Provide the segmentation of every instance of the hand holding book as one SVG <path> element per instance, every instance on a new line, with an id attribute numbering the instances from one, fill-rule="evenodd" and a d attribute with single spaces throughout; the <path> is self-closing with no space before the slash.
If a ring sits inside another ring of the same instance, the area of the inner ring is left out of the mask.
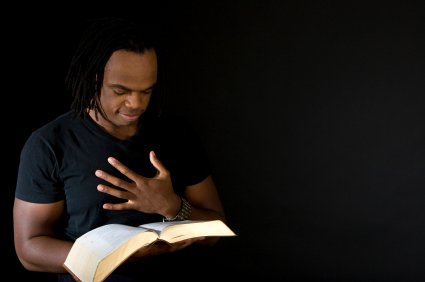
<path id="1" fill-rule="evenodd" d="M 164 241 L 159 240 L 142 248 L 138 249 L 135 253 L 130 256 L 128 260 L 132 261 L 148 257 L 155 256 L 184 249 L 185 248 L 194 243 L 206 239 L 206 237 L 195 237 L 197 238 L 192 238 L 170 244 Z"/>
<path id="2" fill-rule="evenodd" d="M 181 249 L 195 240 L 205 237 L 237 236 L 226 224 L 219 220 L 203 221 L 187 221 L 165 222 L 160 222 L 147 224 L 135 227 L 119 224 L 110 224 L 99 227 L 88 232 L 77 239 L 74 244 L 65 261 L 64 266 L 77 280 L 85 282 L 102 281 L 108 277 L 114 270 L 131 256 L 135 254 L 136 257 L 146 255 L 150 252 L 162 252 Z M 161 245 L 155 246 L 158 241 Z"/>

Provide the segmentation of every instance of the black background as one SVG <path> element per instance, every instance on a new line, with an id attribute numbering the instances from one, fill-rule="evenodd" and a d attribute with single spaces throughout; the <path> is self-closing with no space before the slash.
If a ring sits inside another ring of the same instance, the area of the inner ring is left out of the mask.
<path id="1" fill-rule="evenodd" d="M 6 157 L 2 204 L 2 253 L 14 266 L 7 269 L 19 277 L 44 277 L 43 274 L 28 273 L 20 265 L 13 250 L 12 207 L 20 149 L 31 131 L 68 109 L 69 98 L 64 95 L 63 81 L 69 60 L 86 19 L 95 16 L 122 14 L 156 25 L 164 43 L 162 89 L 166 97 L 164 109 L 187 117 L 196 129 L 208 151 L 216 183 L 225 207 L 229 224 L 240 236 L 224 240 L 218 247 L 218 271 L 227 271 L 237 276 L 319 281 L 425 281 L 425 275 L 425 22 L 425 8 L 420 1 L 379 2 L 375 1 L 208 1 L 140 3 L 138 7 L 122 6 L 88 11 L 82 7 L 66 7 L 57 12 L 20 17 L 20 25 L 6 26 L 5 60 L 9 62 L 5 84 L 3 115 Z"/>

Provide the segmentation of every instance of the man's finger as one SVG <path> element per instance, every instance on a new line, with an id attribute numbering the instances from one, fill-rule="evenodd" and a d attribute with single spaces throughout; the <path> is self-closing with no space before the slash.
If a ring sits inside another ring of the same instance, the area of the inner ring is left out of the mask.
<path id="1" fill-rule="evenodd" d="M 161 162 L 157 157 L 154 151 L 151 151 L 150 154 L 150 160 L 152 164 L 159 172 L 159 174 L 165 173 L 167 171 L 166 169 Z"/>
<path id="2" fill-rule="evenodd" d="M 120 187 L 128 190 L 129 184 L 128 182 L 116 177 L 109 174 L 101 170 L 96 170 L 95 173 L 96 176 L 114 185 L 115 186 Z"/>
<path id="3" fill-rule="evenodd" d="M 125 203 L 121 203 L 117 204 L 105 203 L 104 205 L 103 203 L 103 208 L 109 210 L 126 210 L 128 209 L 127 205 L 129 204 Z"/>
<path id="4" fill-rule="evenodd" d="M 137 174 L 133 171 L 124 165 L 116 159 L 112 157 L 109 157 L 108 160 L 109 163 L 113 166 L 121 173 L 130 179 L 134 181 L 136 180 L 137 176 Z"/>

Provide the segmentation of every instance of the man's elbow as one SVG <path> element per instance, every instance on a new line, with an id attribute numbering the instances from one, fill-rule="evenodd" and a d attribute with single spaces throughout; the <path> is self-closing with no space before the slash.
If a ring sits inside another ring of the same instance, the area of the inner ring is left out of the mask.
<path id="1" fill-rule="evenodd" d="M 32 263 L 27 259 L 25 259 L 25 256 L 21 254 L 17 254 L 17 256 L 21 264 L 26 270 L 31 271 L 39 271 L 37 267 L 37 266 Z"/>
<path id="2" fill-rule="evenodd" d="M 37 271 L 39 272 L 44 270 L 40 268 L 39 262 L 40 264 L 40 260 L 41 259 L 36 256 L 34 256 L 34 252 L 32 252 L 30 247 L 28 246 L 24 247 L 22 243 L 21 245 L 15 245 L 15 251 L 18 258 L 21 264 L 26 270 L 31 271 Z"/>

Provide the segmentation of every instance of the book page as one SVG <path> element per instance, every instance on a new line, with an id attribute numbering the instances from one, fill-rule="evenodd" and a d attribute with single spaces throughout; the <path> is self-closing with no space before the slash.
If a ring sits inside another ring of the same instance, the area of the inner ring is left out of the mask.
<path id="1" fill-rule="evenodd" d="M 87 248 L 91 249 L 97 257 L 102 258 L 111 252 L 121 244 L 137 234 L 145 231 L 136 227 L 118 224 L 109 224 L 100 227 L 89 232 L 77 239 L 77 241 L 83 241 Z"/>
<path id="2" fill-rule="evenodd" d="M 228 228 L 226 224 L 219 220 L 203 221 L 198 221 L 184 220 L 186 221 L 165 222 L 161 222 L 149 224 L 142 225 L 143 228 L 148 228 L 156 230 L 161 231 L 160 239 L 164 240 L 170 243 L 174 243 L 180 241 L 192 238 L 207 236 L 235 236 L 234 232 Z"/>
<path id="3" fill-rule="evenodd" d="M 136 251 L 142 247 L 150 244 L 155 241 L 158 237 L 157 233 L 153 231 L 147 232 L 140 232 L 126 241 L 117 248 L 110 254 L 103 259 L 99 264 L 96 271 L 93 282 L 102 281 L 113 271 L 126 260 Z"/>
<path id="4" fill-rule="evenodd" d="M 196 221 L 189 220 L 185 220 L 183 221 L 175 221 L 161 222 L 157 222 L 140 225 L 139 227 L 150 230 L 154 230 L 160 232 L 167 227 L 173 225 L 178 225 L 188 223 L 198 222 Z"/>
<path id="5" fill-rule="evenodd" d="M 92 281 L 94 277 L 97 266 L 101 260 L 105 258 L 124 242 L 141 232 L 147 231 L 136 227 L 117 224 L 108 224 L 92 230 L 83 235 L 76 240 L 64 263 L 67 268 L 83 281 Z"/>

